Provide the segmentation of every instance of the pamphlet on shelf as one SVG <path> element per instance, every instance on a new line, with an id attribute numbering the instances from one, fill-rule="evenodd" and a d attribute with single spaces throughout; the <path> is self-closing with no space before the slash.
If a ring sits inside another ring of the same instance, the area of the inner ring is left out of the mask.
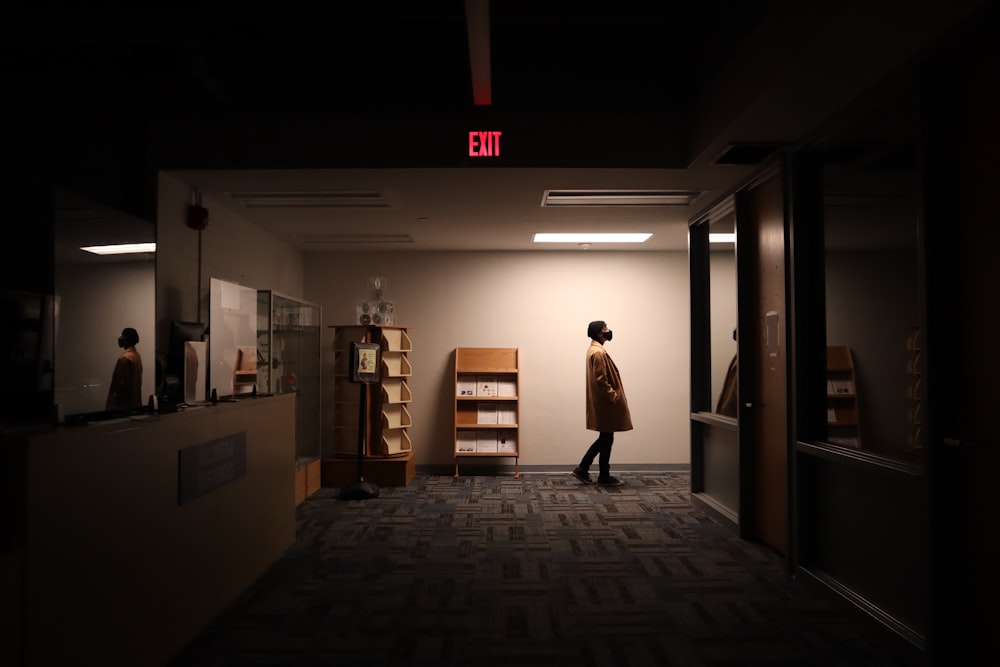
<path id="1" fill-rule="evenodd" d="M 501 431 L 498 436 L 498 453 L 506 453 L 517 454 L 517 438 L 516 431 Z"/>
<path id="2" fill-rule="evenodd" d="M 473 378 L 460 378 L 458 379 L 456 392 L 458 396 L 476 396 L 476 378 L 472 377 Z"/>
<path id="3" fill-rule="evenodd" d="M 477 395 L 483 397 L 493 397 L 497 396 L 497 380 L 496 376 L 479 376 L 477 379 Z"/>
<path id="4" fill-rule="evenodd" d="M 482 453 L 497 453 L 498 449 L 498 436 L 497 431 L 492 430 L 477 431 L 477 452 Z"/>
<path id="5" fill-rule="evenodd" d="M 501 404 L 497 406 L 497 421 L 494 423 L 503 424 L 510 424 L 512 425 L 517 423 L 517 411 L 515 405 L 507 405 Z"/>
<path id="6" fill-rule="evenodd" d="M 842 380 L 834 379 L 829 381 L 829 384 L 832 384 L 832 389 L 831 394 L 836 395 L 850 395 L 854 393 L 853 384 L 850 380 Z"/>
<path id="7" fill-rule="evenodd" d="M 477 424 L 498 424 L 498 408 L 496 403 L 478 403 L 477 408 Z"/>
<path id="8" fill-rule="evenodd" d="M 497 383 L 498 396 L 503 397 L 517 397 L 517 384 L 515 378 L 500 378 Z"/>
<path id="9" fill-rule="evenodd" d="M 456 452 L 461 453 L 472 453 L 477 451 L 477 432 L 473 431 L 458 431 L 456 435 Z"/>

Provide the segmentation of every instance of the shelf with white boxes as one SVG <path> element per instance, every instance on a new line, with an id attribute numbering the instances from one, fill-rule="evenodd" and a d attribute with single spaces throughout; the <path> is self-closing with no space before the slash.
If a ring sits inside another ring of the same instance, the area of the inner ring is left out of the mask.
<path id="1" fill-rule="evenodd" d="M 513 457 L 515 461 L 515 477 L 520 477 L 517 465 L 520 452 L 519 406 L 520 396 L 519 356 L 517 348 L 475 348 L 461 347 L 455 349 L 455 411 L 454 442 L 456 462 L 455 475 L 459 475 L 459 459 L 469 457 Z"/>

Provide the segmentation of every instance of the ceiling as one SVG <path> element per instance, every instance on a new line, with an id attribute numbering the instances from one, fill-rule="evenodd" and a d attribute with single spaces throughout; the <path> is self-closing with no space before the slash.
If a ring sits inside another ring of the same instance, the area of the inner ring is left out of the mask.
<path id="1" fill-rule="evenodd" d="M 908 41 L 893 44 L 896 33 L 863 29 L 873 21 L 865 2 L 742 0 L 618 4 L 516 0 L 451 0 L 424 7 L 412 2 L 383 2 L 357 7 L 335 2 L 322 9 L 272 8 L 267 14 L 211 10 L 101 14 L 88 7 L 56 14 L 5 16 L 11 30 L 0 49 L 0 72 L 27 107 L 43 113 L 117 117 L 127 112 L 161 124 L 182 120 L 194 127 L 204 118 L 219 127 L 234 118 L 251 116 L 273 122 L 307 115 L 342 118 L 525 119 L 522 130 L 541 117 L 552 128 L 590 118 L 605 138 L 576 168 L 556 159 L 469 165 L 469 158 L 408 166 L 317 165 L 314 157 L 302 162 L 308 168 L 263 168 L 258 164 L 172 169 L 169 173 L 202 195 L 208 209 L 226 208 L 307 250 L 530 250 L 533 232 L 580 231 L 646 231 L 655 234 L 642 250 L 686 249 L 686 222 L 752 174 L 773 149 L 802 136 L 875 77 L 924 45 L 948 21 L 932 14 L 902 19 Z M 545 206 L 547 191 L 684 192 L 692 199 L 684 205 Z M 620 133 L 648 138 L 651 147 L 665 146 L 661 157 L 615 148 L 603 164 L 601 151 Z M 233 194 L 297 194 L 295 205 L 249 206 Z M 287 146 L 283 167 L 295 159 Z M 460 122 L 456 134 L 464 135 L 469 122 Z M 546 249 L 580 250 L 573 244 Z"/>

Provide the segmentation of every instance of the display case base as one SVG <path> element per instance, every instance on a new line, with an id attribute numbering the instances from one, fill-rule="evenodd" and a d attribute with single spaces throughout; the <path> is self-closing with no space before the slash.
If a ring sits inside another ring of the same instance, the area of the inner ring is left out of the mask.
<path id="1" fill-rule="evenodd" d="M 412 451 L 404 455 L 390 458 L 365 458 L 363 465 L 363 476 L 365 481 L 386 487 L 406 487 L 415 475 L 415 457 Z M 341 487 L 358 482 L 358 465 L 357 458 L 329 458 L 322 461 L 322 486 L 327 487 Z"/>
<path id="2" fill-rule="evenodd" d="M 320 459 L 317 459 L 299 464 L 297 463 L 295 475 L 295 503 L 298 505 L 320 488 L 322 471 Z"/>

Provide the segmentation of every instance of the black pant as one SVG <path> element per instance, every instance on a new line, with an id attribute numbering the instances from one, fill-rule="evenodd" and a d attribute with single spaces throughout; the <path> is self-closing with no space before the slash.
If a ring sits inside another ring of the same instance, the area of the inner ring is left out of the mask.
<path id="1" fill-rule="evenodd" d="M 599 436 L 595 442 L 591 445 L 582 459 L 579 467 L 584 471 L 588 471 L 595 458 L 598 457 L 599 475 L 599 479 L 603 479 L 610 476 L 610 459 L 614 436 L 614 432 L 600 432 Z"/>

